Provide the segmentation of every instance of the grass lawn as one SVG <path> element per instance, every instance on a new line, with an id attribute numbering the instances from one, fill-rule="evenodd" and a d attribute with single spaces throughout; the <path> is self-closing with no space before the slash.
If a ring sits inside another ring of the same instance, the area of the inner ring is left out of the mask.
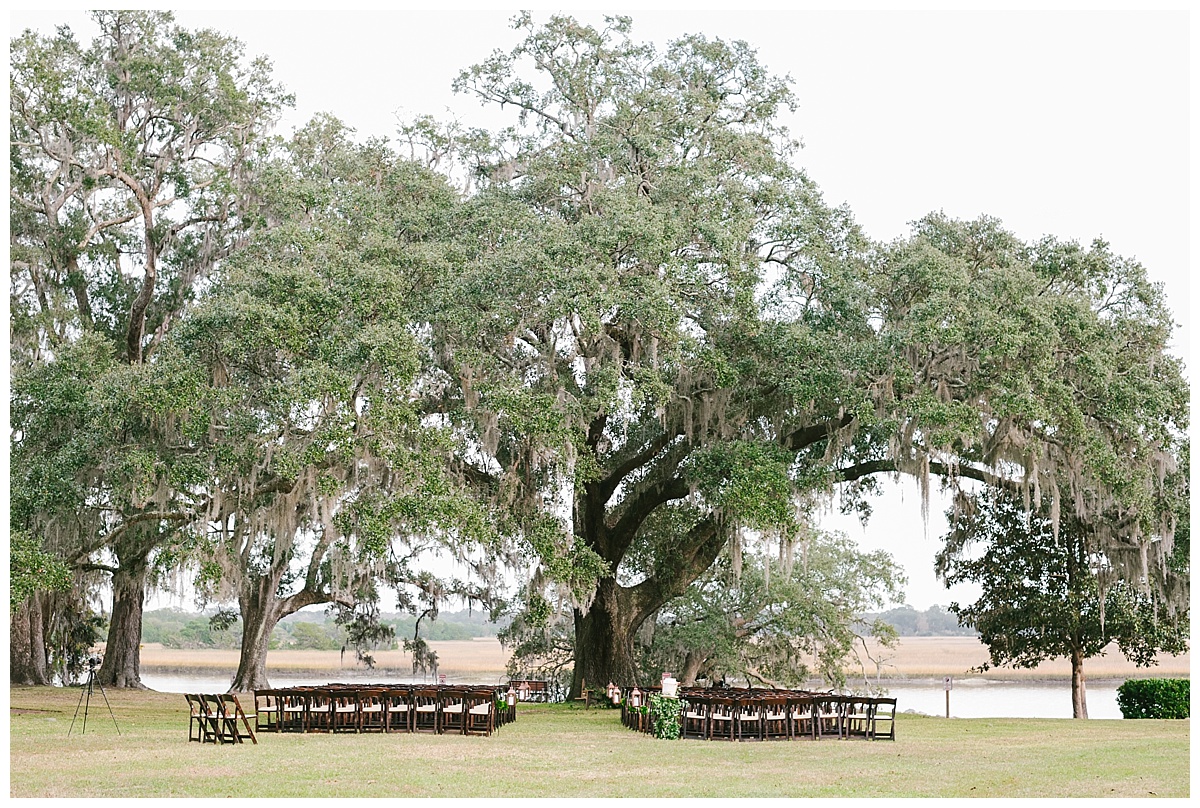
<path id="1" fill-rule="evenodd" d="M 188 710 L 182 694 L 106 691 L 121 732 L 119 736 L 98 689 L 91 698 L 87 734 L 80 735 L 82 715 L 70 737 L 67 733 L 80 698 L 80 688 L 10 688 L 10 794 L 14 797 L 625 797 L 1189 797 L 1190 721 L 1029 719 L 948 719 L 899 715 L 896 741 L 775 741 L 763 743 L 660 741 L 624 729 L 615 711 L 570 705 L 521 705 L 518 720 L 492 736 L 262 734 L 257 745 L 204 746 L 187 742 Z"/>

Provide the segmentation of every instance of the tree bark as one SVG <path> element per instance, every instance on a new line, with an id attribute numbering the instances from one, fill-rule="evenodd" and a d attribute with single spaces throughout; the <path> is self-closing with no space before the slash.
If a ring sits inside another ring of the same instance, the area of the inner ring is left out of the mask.
<path id="1" fill-rule="evenodd" d="M 308 588 L 286 598 L 276 596 L 286 566 L 255 579 L 244 587 L 239 599 L 243 628 L 239 665 L 228 692 L 235 693 L 249 692 L 270 687 L 266 672 L 266 661 L 271 633 L 279 620 L 307 606 L 330 602 L 330 597 Z"/>
<path id="2" fill-rule="evenodd" d="M 249 692 L 270 687 L 266 672 L 266 660 L 271 633 L 283 615 L 278 607 L 281 602 L 272 595 L 279 583 L 273 575 L 258 579 L 254 588 L 239 598 L 243 630 L 238 668 L 228 692 Z"/>
<path id="3" fill-rule="evenodd" d="M 15 609 L 10 618 L 10 684 L 23 685 L 48 685 L 52 683 L 45 643 L 45 623 L 41 596 L 35 592 Z"/>
<path id="4" fill-rule="evenodd" d="M 1085 678 L 1083 668 L 1084 657 L 1082 651 L 1078 648 L 1073 648 L 1071 655 L 1072 677 L 1072 698 L 1073 718 L 1080 719 L 1087 719 Z"/>
<path id="5" fill-rule="evenodd" d="M 708 654 L 697 650 L 693 649 L 688 651 L 685 657 L 683 670 L 680 679 L 681 686 L 693 686 L 707 658 Z"/>
<path id="6" fill-rule="evenodd" d="M 140 680 L 140 652 L 143 610 L 145 601 L 148 551 L 140 548 L 123 558 L 119 545 L 117 551 L 119 567 L 112 575 L 113 599 L 112 613 L 102 665 L 97 673 L 97 681 L 105 687 L 146 689 Z"/>
<path id="7" fill-rule="evenodd" d="M 611 680 L 619 686 L 637 685 L 632 640 L 638 626 L 634 622 L 637 616 L 629 590 L 619 586 L 614 578 L 608 577 L 600 581 L 595 599 L 586 614 L 575 609 L 575 663 L 569 698 L 578 698 L 582 693 L 584 682 L 590 682 L 592 686 L 602 686 Z"/>
<path id="8" fill-rule="evenodd" d="M 601 685 L 610 680 L 619 686 L 638 684 L 632 641 L 643 622 L 670 600 L 684 593 L 687 587 L 711 566 L 726 541 L 715 519 L 707 519 L 692 529 L 682 542 L 686 549 L 668 565 L 633 587 L 621 587 L 612 576 L 600 580 L 596 596 L 586 614 L 575 611 L 575 665 L 569 698 L 579 698 L 584 681 Z M 628 542 L 617 544 L 593 539 L 589 544 L 599 550 L 615 571 Z M 602 552 L 617 547 L 617 555 Z"/>

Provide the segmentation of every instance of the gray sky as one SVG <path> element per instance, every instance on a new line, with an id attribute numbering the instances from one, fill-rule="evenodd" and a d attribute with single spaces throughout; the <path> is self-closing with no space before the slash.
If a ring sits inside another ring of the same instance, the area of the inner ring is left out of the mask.
<path id="1" fill-rule="evenodd" d="M 1117 253 L 1142 261 L 1152 278 L 1163 283 L 1180 327 L 1172 351 L 1189 360 L 1190 117 L 1188 4 L 1179 2 L 1173 11 L 680 11 L 631 11 L 634 38 L 662 44 L 684 32 L 749 42 L 772 71 L 791 76 L 800 107 L 788 124 L 805 145 L 798 158 L 832 203 L 847 202 L 869 236 L 887 241 L 907 233 L 908 223 L 935 209 L 960 219 L 992 214 L 1025 240 L 1048 234 L 1085 243 L 1102 236 Z M 249 54 L 270 56 L 277 77 L 298 99 L 283 125 L 285 133 L 321 110 L 333 113 L 365 135 L 393 135 L 397 113 L 444 115 L 448 109 L 468 125 L 504 125 L 513 119 L 450 90 L 456 72 L 519 39 L 507 22 L 516 11 L 465 11 L 448 2 L 437 11 L 177 11 L 178 22 L 189 27 L 211 27 L 242 39 Z M 824 526 L 844 530 L 864 547 L 890 550 L 909 572 L 908 602 L 917 608 L 971 597 L 971 590 L 945 591 L 932 575 L 932 557 L 945 527 L 943 502 L 931 502 L 929 526 L 923 525 L 915 485 L 891 485 L 868 526 L 831 514 Z M 47 33 L 66 22 L 85 40 L 93 29 L 81 10 L 11 11 L 10 36 L 30 26 Z M 586 22 L 600 22 L 597 12 L 573 12 Z"/>

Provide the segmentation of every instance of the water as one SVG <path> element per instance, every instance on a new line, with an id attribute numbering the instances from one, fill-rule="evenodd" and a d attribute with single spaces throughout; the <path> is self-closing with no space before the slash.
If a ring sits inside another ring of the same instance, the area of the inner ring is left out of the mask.
<path id="1" fill-rule="evenodd" d="M 1072 718 L 1071 681 L 1056 680 L 1033 682 L 1019 682 L 972 678 L 960 680 L 955 678 L 950 695 L 950 716 L 961 718 L 1019 717 L 1040 718 Z M 917 682 L 887 682 L 888 695 L 898 698 L 897 709 L 901 712 L 909 710 L 942 717 L 946 714 L 946 695 L 942 680 L 924 680 Z M 1096 680 L 1086 684 L 1086 699 L 1089 718 L 1104 719 L 1119 719 L 1123 717 L 1117 704 L 1117 687 L 1125 680 Z"/>
<path id="2" fill-rule="evenodd" d="M 1036 718 L 1072 718 L 1070 680 L 1024 682 L 971 678 L 954 681 L 950 699 L 950 716 L 959 718 L 1019 717 Z M 888 695 L 898 698 L 897 708 L 900 712 L 911 711 L 937 716 L 945 716 L 945 690 L 941 679 L 887 682 Z M 142 681 L 148 687 L 159 692 L 224 692 L 230 685 L 229 676 L 168 675 L 142 674 Z M 1118 719 L 1122 717 L 1116 701 L 1116 690 L 1123 680 L 1095 680 L 1087 685 L 1087 701 L 1089 717 L 1099 719 Z M 276 675 L 270 677 L 271 685 L 278 687 L 328 684 L 331 680 L 328 676 Z M 391 675 L 358 675 L 342 672 L 336 681 L 348 682 L 427 683 L 430 679 L 400 678 Z M 493 682 L 482 679 L 461 680 L 447 677 L 447 684 L 488 684 Z"/>
<path id="3" fill-rule="evenodd" d="M 333 682 L 365 684 L 438 684 L 437 678 L 424 677 L 400 676 L 390 673 L 360 673 L 341 671 L 331 678 L 329 674 L 312 676 L 306 675 L 271 674 L 269 680 L 272 687 L 317 686 Z M 141 682 L 152 690 L 171 693 L 219 693 L 227 690 L 232 682 L 229 675 L 149 674 L 142 673 Z M 444 684 L 498 684 L 503 680 L 490 677 L 457 678 L 447 675 Z"/>

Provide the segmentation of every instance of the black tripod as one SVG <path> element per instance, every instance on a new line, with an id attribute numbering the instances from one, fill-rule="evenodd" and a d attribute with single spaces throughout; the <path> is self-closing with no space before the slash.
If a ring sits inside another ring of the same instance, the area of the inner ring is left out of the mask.
<path id="1" fill-rule="evenodd" d="M 83 706 L 84 714 L 81 734 L 85 734 L 88 711 L 90 704 L 90 698 L 93 691 L 93 685 L 99 688 L 119 735 L 121 734 L 102 685 L 96 681 L 96 670 L 99 663 L 98 658 L 93 657 L 88 660 L 88 673 L 86 681 L 82 688 L 80 701 L 68 733 L 69 737 L 79 713 L 79 707 Z"/>

